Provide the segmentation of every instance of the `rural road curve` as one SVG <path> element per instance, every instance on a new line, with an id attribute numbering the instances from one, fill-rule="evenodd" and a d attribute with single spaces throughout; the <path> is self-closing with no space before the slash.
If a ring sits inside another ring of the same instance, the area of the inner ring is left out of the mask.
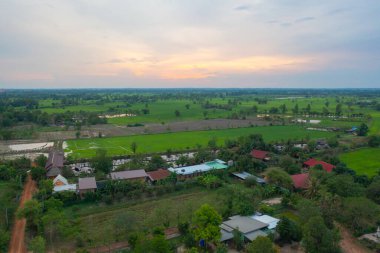
<path id="1" fill-rule="evenodd" d="M 16 216 L 15 221 L 13 228 L 12 235 L 10 242 L 9 249 L 8 253 L 24 253 L 28 251 L 26 251 L 25 238 L 25 234 L 26 220 L 25 218 L 21 219 L 17 219 L 17 217 Z M 34 191 L 36 190 L 36 186 L 30 175 L 28 175 L 21 198 L 19 208 L 23 207 L 25 202 L 31 199 Z"/>

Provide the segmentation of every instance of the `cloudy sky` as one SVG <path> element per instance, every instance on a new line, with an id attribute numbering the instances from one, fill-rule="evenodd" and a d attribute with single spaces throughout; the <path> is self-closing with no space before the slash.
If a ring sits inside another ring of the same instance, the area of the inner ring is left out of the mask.
<path id="1" fill-rule="evenodd" d="M 138 0 L 0 0 L 0 88 L 36 88 L 137 87 L 294 87 L 313 88 L 380 87 L 380 0 L 246 0 Z"/>

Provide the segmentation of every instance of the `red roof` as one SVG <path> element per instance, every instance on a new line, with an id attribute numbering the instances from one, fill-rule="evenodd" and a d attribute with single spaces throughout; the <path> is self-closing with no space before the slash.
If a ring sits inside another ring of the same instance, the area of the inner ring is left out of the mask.
<path id="1" fill-rule="evenodd" d="M 164 169 L 160 169 L 156 171 L 147 172 L 148 175 L 151 180 L 154 181 L 160 180 L 164 179 L 170 175 L 170 171 Z"/>
<path id="2" fill-rule="evenodd" d="M 260 150 L 253 149 L 251 152 L 252 157 L 258 159 L 263 159 L 267 158 L 267 156 L 269 152 Z"/>
<path id="3" fill-rule="evenodd" d="M 327 163 L 326 162 L 317 160 L 312 158 L 312 159 L 307 160 L 309 161 L 304 162 L 304 166 L 305 165 L 309 167 L 313 167 L 317 165 L 322 165 L 323 169 L 328 172 L 331 172 L 335 167 L 334 165 Z"/>
<path id="4" fill-rule="evenodd" d="M 307 189 L 308 187 L 308 182 L 309 174 L 307 173 L 302 173 L 304 174 L 299 174 L 291 175 L 291 177 L 293 182 L 293 186 L 297 189 Z"/>

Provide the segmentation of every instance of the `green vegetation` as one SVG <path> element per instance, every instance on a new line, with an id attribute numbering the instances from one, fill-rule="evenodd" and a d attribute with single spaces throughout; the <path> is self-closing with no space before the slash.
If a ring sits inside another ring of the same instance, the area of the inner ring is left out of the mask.
<path id="1" fill-rule="evenodd" d="M 69 154 L 74 158 L 88 158 L 94 156 L 96 149 L 101 148 L 107 150 L 107 154 L 112 156 L 132 154 L 131 145 L 134 142 L 138 144 L 138 153 L 145 153 L 164 152 L 169 148 L 174 151 L 183 150 L 194 149 L 199 145 L 206 146 L 211 138 L 216 137 L 218 145 L 222 145 L 226 139 L 235 139 L 241 136 L 252 134 L 262 134 L 265 140 L 269 142 L 274 141 L 278 141 L 292 139 L 298 139 L 298 140 L 310 138 L 314 139 L 316 138 L 329 137 L 333 136 L 333 133 L 316 131 L 311 131 L 299 126 L 268 126 L 266 127 L 257 127 L 221 130 L 199 131 L 171 133 L 146 135 L 127 136 L 106 138 L 98 138 L 74 140 L 67 141 L 68 147 L 65 152 L 73 152 Z"/>
<path id="2" fill-rule="evenodd" d="M 373 176 L 378 174 L 380 169 L 380 148 L 363 148 L 358 150 L 351 152 L 341 154 L 339 158 L 358 174 Z"/>

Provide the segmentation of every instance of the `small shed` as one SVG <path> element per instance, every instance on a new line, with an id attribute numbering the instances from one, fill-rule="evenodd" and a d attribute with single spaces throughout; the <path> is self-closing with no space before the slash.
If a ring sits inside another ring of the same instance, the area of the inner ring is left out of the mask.
<path id="1" fill-rule="evenodd" d="M 81 197 L 83 197 L 84 194 L 88 192 L 95 192 L 97 188 L 97 184 L 96 183 L 95 177 L 87 177 L 85 178 L 79 178 L 78 181 L 78 190 Z"/>

